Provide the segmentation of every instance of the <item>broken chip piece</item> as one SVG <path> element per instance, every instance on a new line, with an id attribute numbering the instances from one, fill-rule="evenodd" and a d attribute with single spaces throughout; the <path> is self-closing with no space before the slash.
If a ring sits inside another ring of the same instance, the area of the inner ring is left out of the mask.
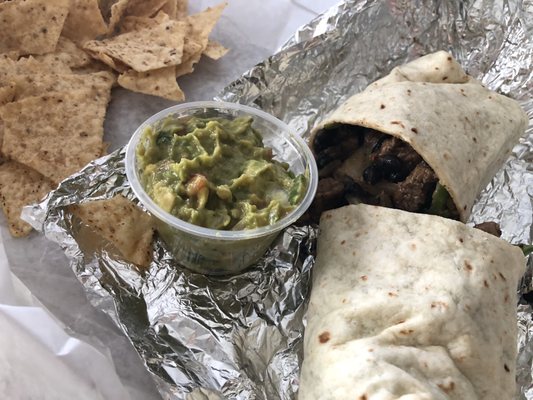
<path id="1" fill-rule="evenodd" d="M 110 199 L 92 201 L 70 207 L 71 212 L 104 239 L 108 241 L 118 250 L 125 260 L 146 268 L 151 263 L 152 255 L 153 224 L 150 216 L 121 194 Z"/>

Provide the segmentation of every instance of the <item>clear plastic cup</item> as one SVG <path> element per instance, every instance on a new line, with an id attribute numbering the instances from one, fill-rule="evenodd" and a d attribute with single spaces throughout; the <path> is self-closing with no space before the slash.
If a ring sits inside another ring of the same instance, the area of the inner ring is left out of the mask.
<path id="1" fill-rule="evenodd" d="M 181 104 L 171 107 L 156 114 L 143 123 L 134 133 L 128 144 L 125 163 L 127 176 L 133 191 L 139 200 L 154 217 L 159 235 L 165 242 L 178 262 L 196 272 L 216 275 L 235 273 L 243 270 L 261 257 L 282 229 L 295 222 L 309 207 L 314 197 L 318 181 L 317 167 L 311 151 L 303 139 L 292 133 L 290 128 L 280 120 L 262 111 L 239 104 L 211 101 Z M 304 174 L 308 179 L 308 186 L 304 197 L 298 206 L 283 218 L 272 225 L 248 230 L 218 230 L 201 227 L 181 220 L 160 208 L 145 192 L 140 182 L 137 164 L 136 148 L 145 128 L 169 116 L 179 118 L 195 116 L 202 117 L 227 117 L 252 116 L 254 121 L 252 126 L 262 135 L 265 147 L 272 147 L 275 160 L 288 163 L 291 171 L 296 174 Z"/>

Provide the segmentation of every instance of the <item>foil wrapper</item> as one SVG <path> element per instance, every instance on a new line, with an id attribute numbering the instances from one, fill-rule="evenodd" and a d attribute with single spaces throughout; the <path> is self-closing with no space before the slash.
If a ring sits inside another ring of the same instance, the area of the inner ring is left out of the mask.
<path id="1" fill-rule="evenodd" d="M 113 250 L 80 229 L 80 224 L 68 211 L 68 205 L 122 194 L 135 201 L 124 174 L 124 149 L 119 151 L 98 160 L 65 181 L 41 203 L 24 209 L 23 217 L 52 240 L 60 244 L 70 258 L 74 270 L 94 306 L 106 312 L 128 336 L 154 377 L 164 399 L 294 399 L 297 393 L 306 301 L 310 292 L 310 275 L 314 261 L 313 250 L 317 232 L 314 227 L 291 227 L 285 230 L 260 261 L 244 273 L 229 277 L 208 277 L 192 273 L 176 263 L 159 240 L 155 240 L 153 264 L 145 272 L 117 258 Z M 399 65 L 419 56 L 441 49 L 450 51 L 468 72 L 490 88 L 519 100 L 531 119 L 533 114 L 533 4 L 530 0 L 501 2 L 495 0 L 459 1 L 349 0 L 339 4 L 300 29 L 276 54 L 259 64 L 223 90 L 218 99 L 256 106 L 287 122 L 296 132 L 305 136 L 316 122 L 331 112 L 350 96 Z M 504 238 L 514 243 L 531 243 L 533 211 L 533 128 L 530 124 L 526 135 L 513 150 L 513 155 L 482 194 L 474 208 L 471 223 L 492 220 L 500 223 Z M 519 326 L 518 399 L 532 400 L 533 326 L 532 314 L 533 263 L 530 258 L 527 271 L 519 287 L 518 322 Z"/>

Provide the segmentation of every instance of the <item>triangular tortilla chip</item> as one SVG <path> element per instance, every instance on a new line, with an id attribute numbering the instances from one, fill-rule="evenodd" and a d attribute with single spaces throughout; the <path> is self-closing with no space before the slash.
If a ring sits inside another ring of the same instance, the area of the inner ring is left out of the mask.
<path id="1" fill-rule="evenodd" d="M 79 68 L 88 65 L 92 59 L 87 53 L 80 48 L 73 42 L 71 40 L 61 36 L 59 39 L 54 53 L 49 53 L 35 57 L 36 60 L 46 61 L 51 60 L 67 65 L 72 68 Z"/>
<path id="2" fill-rule="evenodd" d="M 15 83 L 9 83 L 4 86 L 0 86 L 0 107 L 14 100 L 16 91 L 16 87 Z M 3 122 L 0 117 L 0 163 L 1 161 L 1 145 L 3 138 Z"/>
<path id="3" fill-rule="evenodd" d="M 60 92 L 86 88 L 89 89 L 93 88 L 98 91 L 101 96 L 106 97 L 115 81 L 115 76 L 109 72 L 98 72 L 90 74 L 42 74 L 16 75 L 11 78 L 16 87 L 15 101 L 32 96 L 38 96 L 53 92 Z"/>
<path id="4" fill-rule="evenodd" d="M 187 17 L 188 13 L 188 0 L 175 0 L 173 1 L 176 1 L 176 13 L 175 18 L 178 19 L 183 19 Z M 173 0 L 168 1 L 170 2 Z"/>
<path id="5" fill-rule="evenodd" d="M 120 27 L 121 33 L 136 31 L 156 26 L 166 22 L 170 21 L 170 18 L 165 12 L 161 11 L 154 17 L 146 17 L 128 16 L 124 18 Z"/>
<path id="6" fill-rule="evenodd" d="M 142 267 L 148 267 L 152 259 L 153 224 L 150 215 L 144 212 L 125 197 L 119 195 L 110 199 L 93 201 L 70 207 L 71 212 L 80 219 L 100 236 L 110 242 L 126 260 Z"/>
<path id="7" fill-rule="evenodd" d="M 16 237 L 20 237 L 28 235 L 32 229 L 30 225 L 20 219 L 20 216 L 23 206 L 37 202 L 47 194 L 53 187 L 52 183 L 41 175 L 32 169 L 12 161 L 8 161 L 0 166 L 0 198 L 2 208 L 7 217 L 9 229 L 12 235 Z"/>
<path id="8" fill-rule="evenodd" d="M 183 19 L 187 16 L 188 12 L 188 0 L 167 0 L 166 4 L 160 9 L 170 16 L 170 18 L 179 20 Z"/>
<path id="9" fill-rule="evenodd" d="M 208 43 L 208 37 L 222 13 L 227 4 L 224 2 L 214 7 L 211 7 L 199 13 L 187 17 L 186 20 L 188 28 L 186 36 L 187 40 L 185 41 L 183 55 L 183 61 L 176 69 L 176 76 L 178 77 L 194 71 L 194 66 L 200 59 L 202 54 L 207 47 Z"/>
<path id="10" fill-rule="evenodd" d="M 70 0 L 70 6 L 69 13 L 64 25 L 62 35 L 81 45 L 88 40 L 92 40 L 107 33 L 107 26 L 100 11 L 97 0 Z"/>
<path id="11" fill-rule="evenodd" d="M 102 148 L 103 124 L 110 93 L 103 97 L 96 89 L 81 89 L 62 92 L 52 92 L 46 95 L 30 97 L 7 104 L 0 109 L 0 116 L 4 124 L 4 133 L 2 150 L 5 155 L 38 171 L 48 178 L 57 183 L 80 169 L 101 154 Z"/>
<path id="12" fill-rule="evenodd" d="M 5 85 L 7 86 L 0 86 L 0 106 L 2 106 L 14 100 L 15 95 L 16 91 L 16 85 L 13 81 L 9 83 Z"/>
<path id="13" fill-rule="evenodd" d="M 42 54 L 54 51 L 69 9 L 69 0 L 27 0 L 23 1 L 17 1 L 7 2 L 0 4 L 0 53 L 7 52 L 14 50 L 18 51 L 20 55 L 31 54 Z"/>
<path id="14" fill-rule="evenodd" d="M 141 73 L 131 70 L 121 74 L 118 78 L 119 85 L 132 91 L 157 96 L 176 101 L 182 101 L 185 99 L 185 95 L 179 86 L 176 80 L 175 67 L 170 67 L 164 68 Z"/>
<path id="15" fill-rule="evenodd" d="M 206 48 L 203 53 L 205 55 L 210 58 L 214 60 L 217 60 L 224 56 L 229 50 L 217 42 L 209 40 Z"/>
<path id="16" fill-rule="evenodd" d="M 157 14 L 162 8 L 165 4 L 167 0 L 131 0 L 128 7 L 127 11 L 127 15 L 137 16 L 144 17 L 151 17 Z"/>
<path id="17" fill-rule="evenodd" d="M 125 33 L 115 37 L 101 41 L 91 41 L 86 43 L 84 47 L 92 56 L 101 60 L 115 69 L 116 67 L 115 63 L 109 64 L 109 58 L 117 60 L 129 66 L 133 69 L 139 72 L 143 72 L 178 64 L 181 62 L 183 49 L 185 30 L 184 22 L 170 21 L 159 25 L 137 31 Z"/>
<path id="18" fill-rule="evenodd" d="M 110 16 L 108 28 L 108 34 L 113 34 L 117 26 L 123 18 L 126 12 L 127 7 L 131 0 L 119 0 L 111 6 Z"/>
<path id="19" fill-rule="evenodd" d="M 11 77 L 15 75 L 39 73 L 48 72 L 52 71 L 56 73 L 64 73 L 66 74 L 71 73 L 71 69 L 66 65 L 63 62 L 51 59 L 41 60 L 37 60 L 31 56 L 27 58 L 22 58 L 17 61 L 15 61 L 4 55 L 5 56 L 0 56 L 0 85 L 5 84 L 5 82 L 9 82 Z"/>

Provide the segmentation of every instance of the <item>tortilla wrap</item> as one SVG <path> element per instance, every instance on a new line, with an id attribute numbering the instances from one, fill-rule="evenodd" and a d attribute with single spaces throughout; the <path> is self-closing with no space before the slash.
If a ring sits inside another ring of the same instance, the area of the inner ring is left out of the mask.
<path id="1" fill-rule="evenodd" d="M 462 221 L 466 221 L 476 198 L 508 157 L 512 149 L 528 125 L 528 117 L 516 101 L 487 89 L 480 83 L 466 74 L 450 54 L 441 51 L 420 58 L 405 65 L 394 68 L 390 74 L 368 86 L 364 91 L 351 97 L 313 130 L 311 137 L 312 148 L 317 134 L 327 134 L 328 128 L 340 124 L 366 127 L 398 138 L 408 143 L 435 172 L 441 185 L 449 192 Z"/>
<path id="2" fill-rule="evenodd" d="M 323 212 L 304 341 L 304 358 L 300 382 L 299 400 L 362 400 L 493 400 L 512 399 L 515 391 L 515 373 L 517 337 L 516 318 L 516 287 L 525 267 L 525 260 L 520 249 L 496 237 L 458 222 L 440 217 L 360 204 Z"/>

